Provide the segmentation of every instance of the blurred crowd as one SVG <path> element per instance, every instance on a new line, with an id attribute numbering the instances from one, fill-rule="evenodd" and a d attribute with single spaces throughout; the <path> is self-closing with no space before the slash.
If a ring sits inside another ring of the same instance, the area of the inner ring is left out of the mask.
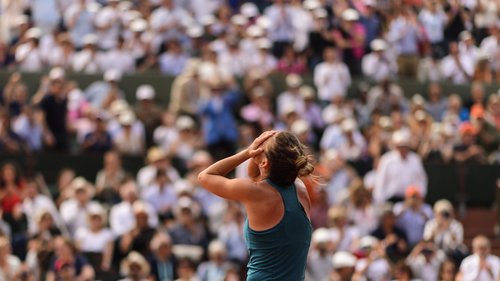
<path id="1" fill-rule="evenodd" d="M 464 245 L 464 231 L 451 202 L 442 199 L 431 206 L 425 201 L 428 181 L 423 163 L 462 165 L 500 163 L 500 93 L 486 92 L 485 85 L 500 83 L 500 2 L 495 0 L 405 1 L 364 0 L 340 1 L 201 1 L 149 0 L 141 1 L 55 0 L 0 0 L 0 68 L 15 70 L 0 91 L 0 153 L 11 154 L 48 152 L 103 155 L 103 169 L 87 180 L 71 169 L 60 170 L 58 181 L 46 183 L 43 176 L 26 171 L 13 162 L 4 163 L 0 170 L 0 280 L 38 280 L 217 281 L 244 280 L 247 252 L 242 230 L 246 215 L 240 204 L 217 197 L 198 187 L 197 174 L 212 163 L 249 145 L 262 131 L 272 129 L 293 131 L 316 158 L 315 179 L 305 179 L 313 205 L 311 220 L 315 229 L 309 257 L 306 280 L 426 280 L 499 280 L 500 259 L 490 254 L 491 243 L 484 235 L 475 238 L 470 249 Z M 170 89 L 156 89 L 147 83 L 137 87 L 133 103 L 120 86 L 123 75 L 155 70 L 175 78 Z M 396 81 L 405 78 L 428 84 L 426 92 L 409 96 Z M 121 158 L 125 156 L 145 156 L 146 164 L 136 174 L 123 168 Z M 49 70 L 32 94 L 23 79 L 23 72 Z M 70 72 L 99 74 L 102 78 L 84 88 L 68 77 Z M 444 91 L 439 82 L 472 83 L 467 96 Z M 268 74 L 284 73 L 287 90 L 277 93 Z M 356 85 L 354 99 L 345 98 L 355 76 L 366 78 Z M 156 103 L 157 94 L 170 96 L 167 107 Z M 245 164 L 235 171 L 233 176 L 246 177 Z M 303 77 L 312 74 L 314 83 L 308 86 Z"/>

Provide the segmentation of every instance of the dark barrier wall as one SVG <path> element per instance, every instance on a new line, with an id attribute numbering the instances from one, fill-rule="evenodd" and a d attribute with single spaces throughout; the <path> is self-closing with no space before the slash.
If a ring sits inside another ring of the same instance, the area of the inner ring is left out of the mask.
<path id="1" fill-rule="evenodd" d="M 465 167 L 457 165 L 424 165 L 429 179 L 427 201 L 432 203 L 440 199 L 444 198 L 456 203 L 464 201 L 470 206 L 480 206 L 489 207 L 494 203 L 497 189 L 496 184 L 497 179 L 500 178 L 500 165 L 495 165 L 469 166 Z M 59 154 L 40 154 L 42 155 L 29 156 L 0 155 L 0 163 L 8 161 L 14 161 L 29 175 L 38 172 L 43 174 L 47 182 L 54 183 L 60 170 L 64 168 L 71 168 L 79 175 L 83 176 L 89 180 L 94 181 L 97 173 L 102 167 L 102 156 L 96 155 L 86 155 L 74 156 Z M 144 164 L 144 159 L 137 157 L 123 157 L 123 167 L 134 176 Z"/>
<path id="2" fill-rule="evenodd" d="M 155 89 L 157 102 L 163 105 L 168 104 L 171 85 L 175 77 L 161 75 L 156 73 L 144 74 L 124 75 L 119 84 L 121 89 L 125 91 L 126 97 L 129 103 L 135 103 L 135 92 L 139 85 L 144 84 L 151 84 Z M 418 92 L 426 97 L 427 84 L 416 81 L 402 80 L 398 82 L 403 89 L 406 96 L 411 96 Z M 84 89 L 93 82 L 102 79 L 102 75 L 91 75 L 76 73 L 68 73 L 67 77 L 78 82 L 80 88 Z M 442 83 L 443 93 L 446 94 L 456 93 L 463 97 L 468 97 L 470 92 L 470 85 L 458 85 L 446 83 Z M 47 73 L 23 73 L 22 76 L 29 89 L 31 95 L 38 89 L 40 78 Z M 284 75 L 278 74 L 272 74 L 271 79 L 275 94 L 282 92 L 286 88 L 285 83 Z M 12 72 L 4 70 L 0 72 L 0 89 L 6 84 Z M 349 90 L 348 96 L 351 97 L 355 96 L 357 84 L 362 80 L 358 78 L 353 80 L 353 83 Z M 498 90 L 500 85 L 487 85 L 485 88 L 488 95 Z M 312 85 L 312 78 L 309 74 L 304 77 L 305 83 Z"/>

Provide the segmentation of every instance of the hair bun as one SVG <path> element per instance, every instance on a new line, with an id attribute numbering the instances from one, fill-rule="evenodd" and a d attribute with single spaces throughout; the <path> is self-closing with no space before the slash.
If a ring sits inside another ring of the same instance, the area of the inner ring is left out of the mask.
<path id="1" fill-rule="evenodd" d="M 305 176 L 311 174 L 314 170 L 314 165 L 313 165 L 311 160 L 308 156 L 304 155 L 300 155 L 297 159 L 296 162 L 296 166 L 298 171 L 298 175 L 301 176 Z"/>

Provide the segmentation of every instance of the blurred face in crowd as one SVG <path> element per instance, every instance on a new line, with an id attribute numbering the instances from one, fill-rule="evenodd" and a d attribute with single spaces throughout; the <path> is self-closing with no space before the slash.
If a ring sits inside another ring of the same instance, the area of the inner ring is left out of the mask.
<path id="1" fill-rule="evenodd" d="M 458 95 L 454 94 L 453 94 L 449 96 L 448 101 L 448 109 L 452 111 L 453 112 L 458 112 L 460 109 L 462 105 L 462 103 L 461 99 Z"/>
<path id="2" fill-rule="evenodd" d="M 14 166 L 10 164 L 5 164 L 2 169 L 2 180 L 6 182 L 7 183 L 12 183 L 15 181 L 17 172 Z"/>
<path id="3" fill-rule="evenodd" d="M 149 227 L 148 226 L 148 214 L 143 210 L 139 212 L 137 212 L 136 211 L 135 216 L 136 224 L 137 228 L 141 229 Z"/>
<path id="4" fill-rule="evenodd" d="M 35 198 L 38 193 L 38 188 L 37 183 L 31 180 L 27 182 L 26 181 L 25 188 L 25 194 L 27 198 L 31 198 L 31 199 Z"/>
<path id="5" fill-rule="evenodd" d="M 333 48 L 326 48 L 324 52 L 324 60 L 327 62 L 332 63 L 337 61 L 337 50 Z"/>
<path id="6" fill-rule="evenodd" d="M 109 152 L 105 154 L 104 159 L 104 164 L 105 170 L 114 171 L 115 171 L 119 170 L 121 166 L 121 162 L 120 158 L 118 154 L 114 152 Z"/>
<path id="7" fill-rule="evenodd" d="M 410 196 L 408 196 L 405 198 L 406 202 L 410 208 L 416 209 L 420 207 L 423 201 L 421 196 L 417 194 L 413 194 Z"/>
<path id="8" fill-rule="evenodd" d="M 138 197 L 137 191 L 137 187 L 134 181 L 127 181 L 127 182 L 123 184 L 120 188 L 120 192 L 122 199 L 122 200 L 127 202 L 132 203 L 136 201 Z"/>
<path id="9" fill-rule="evenodd" d="M 441 89 L 440 85 L 436 83 L 433 83 L 429 85 L 429 92 L 428 90 L 429 99 L 432 101 L 439 101 L 441 96 Z"/>
<path id="10" fill-rule="evenodd" d="M 66 241 L 65 240 L 65 239 L 61 237 L 57 237 L 54 241 L 54 247 L 56 255 L 60 258 L 68 261 L 72 261 L 74 258 L 74 253 L 72 247 L 67 243 L 71 243 Z"/>
<path id="11" fill-rule="evenodd" d="M 383 215 L 382 220 L 382 224 L 385 229 L 391 229 L 394 227 L 395 223 L 395 217 L 394 213 L 390 212 L 387 212 Z"/>
<path id="12" fill-rule="evenodd" d="M 474 102 L 478 103 L 482 103 L 482 102 L 484 98 L 484 89 L 482 85 L 480 84 L 473 84 L 471 90 L 471 97 Z"/>
<path id="13" fill-rule="evenodd" d="M 168 9 L 174 8 L 173 7 L 173 1 L 171 0 L 163 0 L 162 5 L 164 7 Z"/>
<path id="14" fill-rule="evenodd" d="M 39 221 L 39 231 L 45 231 L 51 229 L 51 228 L 53 225 L 53 219 L 51 215 L 52 214 L 46 213 L 44 214 L 43 214 Z"/>
<path id="15" fill-rule="evenodd" d="M 164 259 L 168 259 L 171 256 L 172 252 L 172 246 L 170 241 L 163 241 L 159 246 L 157 250 L 157 255 L 162 258 Z"/>
<path id="16" fill-rule="evenodd" d="M 98 214 L 91 214 L 93 215 L 89 216 L 90 228 L 93 231 L 98 231 L 102 228 L 103 224 L 103 218 Z"/>
<path id="17" fill-rule="evenodd" d="M 441 264 L 439 278 L 440 276 L 439 280 L 446 281 L 455 281 L 456 267 L 453 261 L 447 260 Z"/>
<path id="18" fill-rule="evenodd" d="M 478 255 L 479 257 L 484 259 L 485 258 L 489 256 L 490 252 L 490 243 L 488 239 L 486 237 L 482 236 L 477 236 L 479 237 L 474 238 L 472 245 L 474 254 Z"/>
<path id="19" fill-rule="evenodd" d="M 89 199 L 89 195 L 87 189 L 88 188 L 80 188 L 75 191 L 75 198 L 79 203 L 83 205 L 87 203 Z"/>
<path id="20" fill-rule="evenodd" d="M 128 277 L 133 280 L 140 280 L 142 272 L 142 269 L 140 264 L 133 262 L 131 263 L 130 263 L 128 267 L 129 271 L 128 273 Z"/>
<path id="21" fill-rule="evenodd" d="M 61 79 L 54 79 L 50 81 L 49 90 L 50 93 L 57 97 L 63 97 L 64 93 L 63 91 L 64 81 Z"/>
<path id="22" fill-rule="evenodd" d="M 10 244 L 6 237 L 1 237 L 0 240 L 0 261 L 1 261 L 5 262 L 7 257 L 8 256 L 9 256 L 11 251 L 10 248 Z"/>
<path id="23" fill-rule="evenodd" d="M 455 42 L 453 42 L 449 44 L 449 51 L 450 55 L 454 56 L 458 55 L 459 51 L 458 48 L 458 44 Z"/>

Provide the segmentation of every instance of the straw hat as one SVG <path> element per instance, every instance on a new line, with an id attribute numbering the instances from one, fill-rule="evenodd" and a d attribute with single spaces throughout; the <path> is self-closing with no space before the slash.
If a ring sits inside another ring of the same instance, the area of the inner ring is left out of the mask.
<path id="1" fill-rule="evenodd" d="M 163 160 L 167 158 L 167 152 L 163 149 L 159 147 L 153 147 L 149 149 L 147 155 L 147 162 L 149 163 L 153 163 L 158 161 Z"/>
<path id="2" fill-rule="evenodd" d="M 145 258 L 139 253 L 135 251 L 131 251 L 128 255 L 122 262 L 120 266 L 121 270 L 120 270 L 125 276 L 129 274 L 130 272 L 130 266 L 133 265 L 138 265 L 140 268 L 140 275 L 144 277 L 148 276 L 150 272 L 150 268 L 149 264 Z"/>
<path id="3" fill-rule="evenodd" d="M 354 267 L 356 264 L 357 260 L 355 256 L 350 253 L 343 251 L 342 251 L 335 253 L 335 254 L 332 258 L 332 264 L 334 269 L 338 269 L 345 268 Z"/>
<path id="4" fill-rule="evenodd" d="M 94 196 L 95 192 L 95 191 L 92 184 L 84 178 L 82 177 L 77 177 L 71 181 L 70 186 L 73 192 L 75 193 L 79 191 L 86 191 L 88 196 L 91 198 Z"/>

